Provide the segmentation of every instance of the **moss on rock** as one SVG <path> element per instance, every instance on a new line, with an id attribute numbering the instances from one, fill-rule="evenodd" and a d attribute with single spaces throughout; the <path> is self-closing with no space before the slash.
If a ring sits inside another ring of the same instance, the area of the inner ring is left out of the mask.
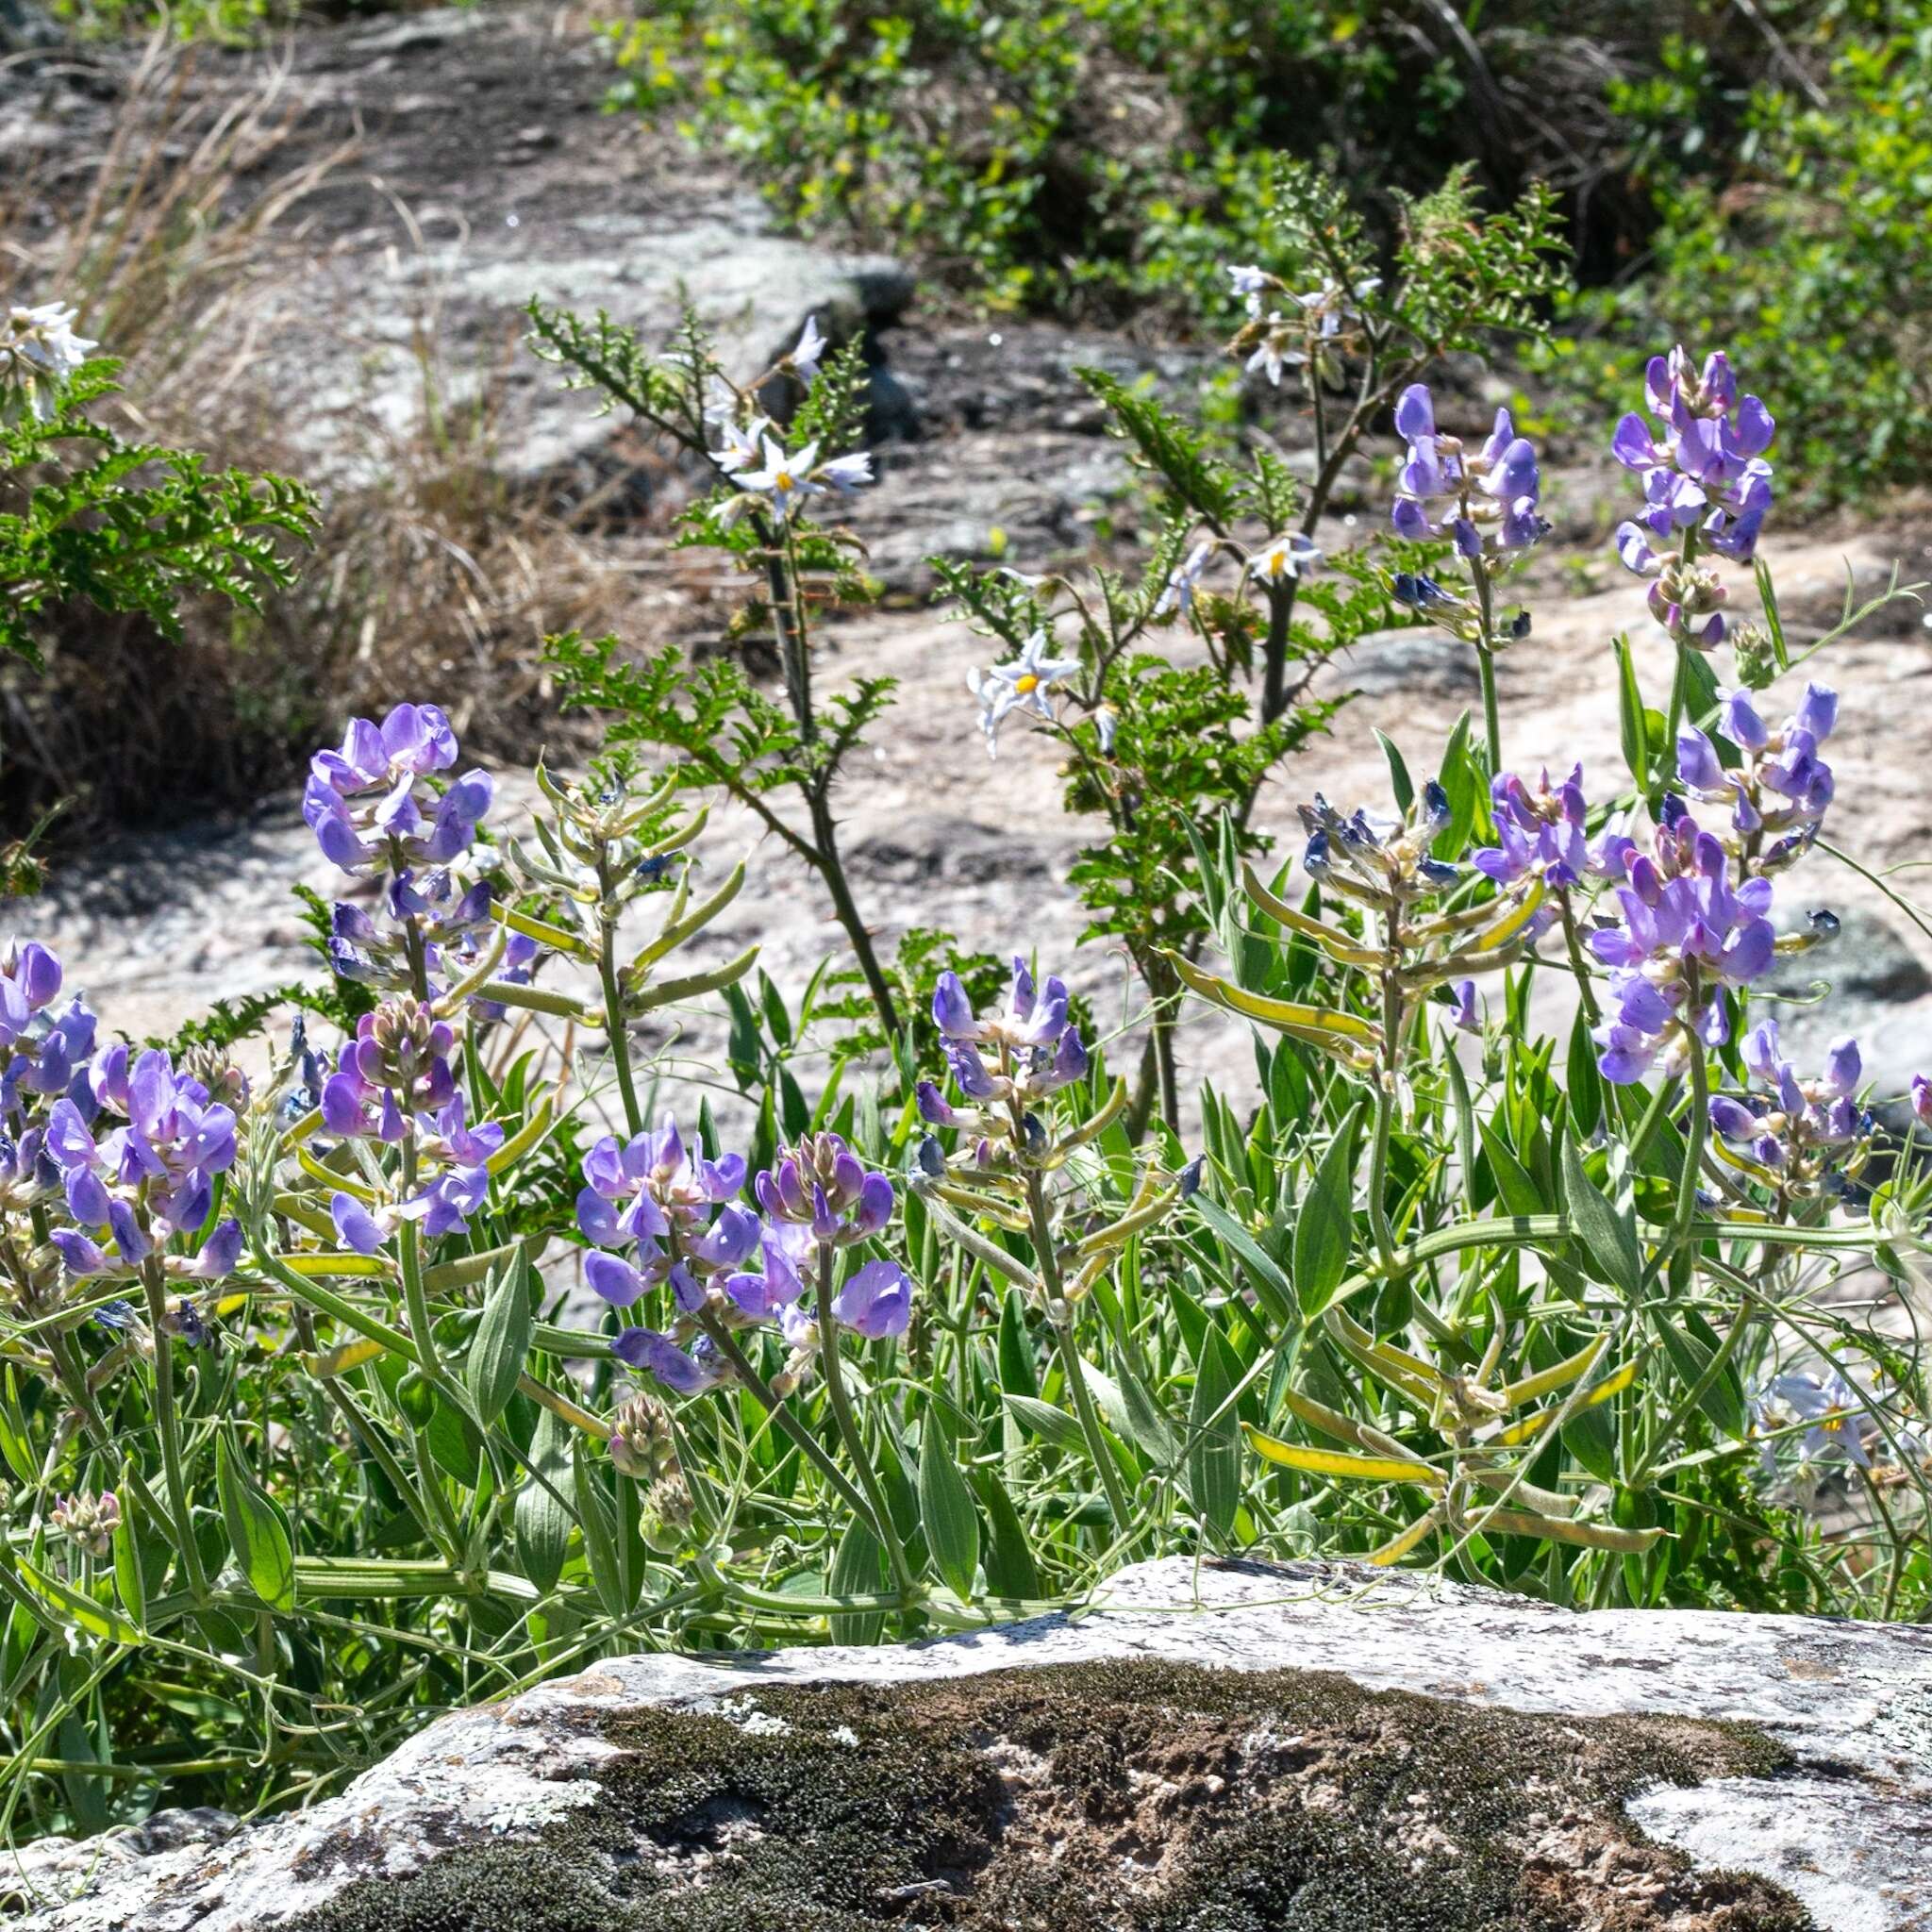
<path id="1" fill-rule="evenodd" d="M 1328 1673 L 1223 1673 L 1145 1660 L 1011 1672 L 910 1687 L 748 1687 L 721 1712 L 629 1711 L 601 1731 L 621 1752 L 597 1769 L 598 1796 L 526 1841 L 446 1851 L 408 1879 L 362 1878 L 287 1932 L 876 1932 L 889 1925 L 970 1932 L 1801 1932 L 1811 1921 L 1790 1898 L 1758 1878 L 1698 1874 L 1627 1824 L 1619 1801 L 1649 1784 L 1773 1774 L 1785 1760 L 1779 1746 L 1743 1727 L 1670 1719 L 1540 1717 L 1364 1689 Z"/>

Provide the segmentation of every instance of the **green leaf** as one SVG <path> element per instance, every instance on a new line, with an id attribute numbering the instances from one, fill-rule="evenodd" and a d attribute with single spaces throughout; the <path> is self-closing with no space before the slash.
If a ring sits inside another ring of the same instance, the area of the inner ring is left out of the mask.
<path id="1" fill-rule="evenodd" d="M 1414 801 L 1414 785 L 1402 754 L 1391 739 L 1377 727 L 1374 735 L 1383 751 L 1389 767 L 1391 786 L 1398 810 L 1406 816 Z"/>
<path id="2" fill-rule="evenodd" d="M 1224 1541 L 1230 1536 L 1241 1497 L 1241 1444 L 1239 1418 L 1229 1399 L 1239 1380 L 1239 1366 L 1218 1328 L 1209 1327 L 1198 1354 L 1189 1425 L 1191 1443 L 1185 1465 L 1190 1499 L 1200 1521 Z"/>
<path id="3" fill-rule="evenodd" d="M 0 1562 L 11 1562 L 22 1587 L 53 1615 L 55 1628 L 61 1628 L 61 1619 L 69 1620 L 100 1640 L 137 1647 L 145 1642 L 145 1634 L 111 1606 L 104 1605 L 62 1580 L 42 1574 L 24 1557 L 0 1551 Z"/>
<path id="4" fill-rule="evenodd" d="M 1355 1143 L 1364 1107 L 1358 1103 L 1338 1128 L 1320 1163 L 1311 1187 L 1300 1205 L 1293 1230 L 1292 1274 L 1303 1323 L 1312 1322 L 1327 1308 L 1345 1277 L 1353 1247 Z"/>
<path id="5" fill-rule="evenodd" d="M 1300 1324 L 1291 1279 L 1237 1220 L 1224 1208 L 1202 1191 L 1194 1196 L 1191 1205 L 1229 1250 L 1240 1264 L 1257 1298 L 1284 1329 L 1291 1329 Z"/>
<path id="6" fill-rule="evenodd" d="M 962 1601 L 972 1602 L 978 1567 L 981 1528 L 969 1489 L 948 1444 L 936 1429 L 922 1442 L 918 1471 L 918 1491 L 921 1519 L 932 1560 L 941 1576 Z"/>
<path id="7" fill-rule="evenodd" d="M 828 1581 L 830 1594 L 837 1596 L 875 1595 L 884 1590 L 887 1581 L 885 1557 L 880 1544 L 869 1527 L 856 1518 L 849 1524 L 837 1547 Z M 874 1610 L 835 1614 L 829 1620 L 831 1640 L 836 1643 L 857 1645 L 876 1644 L 884 1628 L 884 1612 Z"/>
<path id="8" fill-rule="evenodd" d="M 1588 1176 L 1574 1134 L 1562 1134 L 1562 1170 L 1566 1208 L 1583 1247 L 1605 1280 L 1621 1290 L 1628 1300 L 1635 1302 L 1641 1291 L 1642 1262 L 1633 1213 L 1620 1212 Z"/>
<path id="9" fill-rule="evenodd" d="M 1026 1601 L 1037 1600 L 1042 1594 L 1041 1584 L 1023 1522 L 1003 1481 L 992 1469 L 974 1469 L 972 1481 L 987 1518 L 988 1541 L 984 1557 L 987 1591 L 991 1596 Z"/>
<path id="10" fill-rule="evenodd" d="M 1453 860 L 1463 855 L 1475 816 L 1481 782 L 1471 758 L 1470 739 L 1471 716 L 1466 710 L 1459 715 L 1448 738 L 1439 772 L 1439 781 L 1450 803 L 1451 819 L 1431 843 L 1431 852 L 1439 858 Z"/>
<path id="11" fill-rule="evenodd" d="M 585 1553 L 594 1589 L 608 1615 L 623 1618 L 630 1608 L 618 1550 L 616 1520 L 609 1498 L 580 1438 L 573 1442 L 573 1475 L 578 1523 L 582 1532 Z"/>
<path id="12" fill-rule="evenodd" d="M 1021 1289 L 1010 1286 L 1004 1296 L 998 1337 L 999 1381 L 1005 1393 L 1038 1397 L 1039 1385 L 1033 1347 L 1025 1323 L 1026 1303 Z"/>
<path id="13" fill-rule="evenodd" d="M 1573 1024 L 1567 1058 L 1567 1086 L 1572 1119 L 1580 1132 L 1593 1134 L 1603 1115 L 1602 1079 L 1597 1063 L 1596 1050 L 1585 1012 L 1579 1008 Z"/>
<path id="14" fill-rule="evenodd" d="M 1704 1377 L 1723 1343 L 1703 1315 L 1692 1307 L 1653 1310 L 1653 1321 L 1675 1372 L 1688 1388 L 1694 1387 Z M 1748 1435 L 1749 1420 L 1741 1384 L 1734 1364 L 1728 1364 L 1710 1380 L 1697 1406 L 1715 1426 L 1735 1440 L 1742 1441 Z"/>
<path id="15" fill-rule="evenodd" d="M 1008 1411 L 1033 1436 L 1054 1447 L 1085 1453 L 1085 1439 L 1078 1422 L 1074 1417 L 1046 1402 L 1034 1398 L 1008 1393 L 1003 1398 Z"/>
<path id="16" fill-rule="evenodd" d="M 546 1594 L 555 1588 L 566 1558 L 572 1518 L 558 1492 L 568 1478 L 570 1432 L 567 1424 L 548 1410 L 541 1411 L 528 1453 L 531 1463 L 547 1477 L 552 1488 L 528 1475 L 515 1497 L 513 1519 L 519 1564 L 525 1577 Z"/>
<path id="17" fill-rule="evenodd" d="M 1621 745 L 1625 763 L 1640 792 L 1649 791 L 1649 743 L 1646 713 L 1636 674 L 1633 655 L 1627 638 L 1619 636 L 1612 646 L 1619 680 L 1619 712 Z"/>
<path id="18" fill-rule="evenodd" d="M 224 1430 L 216 1441 L 217 1488 L 233 1554 L 252 1591 L 270 1607 L 291 1612 L 295 1607 L 294 1559 L 290 1531 L 278 1507 L 253 1481 L 230 1431 Z"/>
<path id="19" fill-rule="evenodd" d="M 513 1263 L 502 1269 L 495 1283 L 486 1293 L 481 1317 L 464 1365 L 465 1378 L 478 1422 L 486 1430 L 497 1421 L 514 1392 L 529 1349 L 533 1322 L 526 1273 L 529 1263 L 521 1253 Z"/>

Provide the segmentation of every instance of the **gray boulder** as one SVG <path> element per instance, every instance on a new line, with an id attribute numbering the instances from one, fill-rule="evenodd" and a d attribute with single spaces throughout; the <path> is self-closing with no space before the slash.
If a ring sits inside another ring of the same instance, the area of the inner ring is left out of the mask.
<path id="1" fill-rule="evenodd" d="M 618 1932 L 767 1924 L 1159 1928 L 1560 1925 L 1901 1932 L 1932 1924 L 1932 1630 L 1678 1611 L 1577 1613 L 1483 1591 L 1349 1564 L 1201 1564 L 1172 1558 L 1124 1572 L 1081 1617 L 1054 1615 L 901 1648 L 798 1650 L 754 1656 L 631 1656 L 434 1725 L 336 1797 L 297 1815 L 100 1861 L 85 1889 L 42 1900 L 36 1932 Z"/>

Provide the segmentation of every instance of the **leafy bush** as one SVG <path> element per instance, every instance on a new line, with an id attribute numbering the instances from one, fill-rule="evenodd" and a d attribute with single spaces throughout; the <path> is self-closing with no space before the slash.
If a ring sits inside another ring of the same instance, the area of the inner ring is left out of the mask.
<path id="1" fill-rule="evenodd" d="M 1692 122 L 1722 150 L 1736 121 L 1729 96 L 1767 70 L 1766 42 L 1736 8 L 1697 0 L 1636 12 L 1614 0 L 1578 7 L 1514 0 L 1467 9 L 1307 0 L 907 0 L 886 10 L 828 0 L 672 0 L 614 29 L 626 102 L 646 112 L 675 102 L 698 136 L 742 156 L 788 217 L 808 227 L 835 223 L 914 247 L 941 272 L 1005 305 L 1113 309 L 1157 297 L 1192 308 L 1209 295 L 1214 270 L 1269 207 L 1274 153 L 1287 153 L 1386 192 L 1424 192 L 1458 162 L 1505 200 L 1544 178 L 1564 196 L 1586 275 L 1612 271 L 1652 223 L 1645 200 L 1622 178 L 1606 83 L 1655 72 L 1658 41 L 1674 29 L 1706 49 L 1711 85 L 1692 105 Z M 1769 11 L 1805 21 L 1821 9 L 1805 0 Z"/>
<path id="2" fill-rule="evenodd" d="M 1925 450 L 1932 445 L 1932 249 L 1924 216 L 1932 183 L 1932 8 L 1916 4 L 1890 9 L 1894 32 L 1844 42 L 1831 68 L 1831 91 L 1811 100 L 1781 88 L 1758 89 L 1747 104 L 1741 165 L 1713 172 L 1697 158 L 1661 148 L 1651 181 L 1661 218 L 1649 272 L 1625 287 L 1578 296 L 1568 316 L 1586 335 L 1553 343 L 1551 366 L 1605 393 L 1628 385 L 1637 362 L 1627 344 L 1717 338 L 1733 343 L 1784 403 L 1789 439 L 1810 494 L 1826 501 L 1924 481 Z M 1681 43 L 1667 50 L 1666 79 L 1647 90 L 1621 90 L 1614 102 L 1629 125 L 1657 139 L 1709 80 L 1702 51 Z"/>

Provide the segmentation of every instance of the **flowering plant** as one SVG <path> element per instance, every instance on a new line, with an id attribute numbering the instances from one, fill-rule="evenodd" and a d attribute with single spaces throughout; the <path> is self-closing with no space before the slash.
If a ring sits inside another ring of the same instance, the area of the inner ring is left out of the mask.
<path id="1" fill-rule="evenodd" d="M 920 988 L 873 952 L 838 859 L 830 774 L 885 700 L 876 687 L 814 699 L 804 585 L 844 569 L 845 544 L 808 513 L 856 477 L 834 406 L 841 364 L 809 329 L 779 369 L 823 414 L 778 435 L 750 390 L 717 393 L 694 331 L 668 366 L 619 333 L 540 315 L 540 334 L 588 380 L 700 441 L 718 481 L 694 526 L 763 578 L 787 693 L 590 645 L 559 647 L 613 724 L 603 757 L 504 784 L 466 762 L 448 714 L 421 699 L 355 721 L 314 756 L 300 810 L 341 886 L 321 915 L 334 991 L 273 1042 L 239 1025 L 142 1046 L 111 1038 L 44 944 L 0 951 L 0 1452 L 9 1806 L 46 1828 L 92 1827 L 173 1791 L 264 1801 L 334 1782 L 404 1726 L 628 1648 L 913 1636 L 1080 1601 L 1129 1554 L 1321 1548 L 1577 1601 L 1923 1614 L 1932 1599 L 1925 1367 L 1863 1308 L 1820 1292 L 1855 1265 L 1890 1294 L 1932 1251 L 1932 1076 L 1886 1093 L 1853 1039 L 1801 1052 L 1762 1005 L 1779 957 L 1830 951 L 1833 918 L 1779 919 L 1790 879 L 1823 876 L 1840 698 L 1789 649 L 1764 571 L 1761 624 L 1693 624 L 1689 576 L 1650 608 L 1675 661 L 1674 717 L 1644 705 L 1627 649 L 1612 658 L 1627 774 L 1510 768 L 1491 660 L 1524 629 L 1497 590 L 1540 530 L 1538 460 L 1508 421 L 1463 425 L 1415 366 L 1460 283 L 1416 241 L 1393 294 L 1371 286 L 1336 215 L 1328 276 L 1242 269 L 1261 303 L 1237 347 L 1320 402 L 1384 353 L 1347 434 L 1388 424 L 1401 451 L 1386 538 L 1305 590 L 1313 528 L 1270 452 L 1239 471 L 1124 391 L 1108 400 L 1171 493 L 1174 516 L 1139 587 L 958 578 L 955 592 L 1016 650 L 975 691 L 990 735 L 1033 716 L 1126 814 L 1093 866 L 1178 868 L 1122 930 L 1158 999 L 1191 998 L 1256 1030 L 1257 1093 L 1199 1092 L 1200 1153 L 1141 1113 L 1067 981 L 1018 952 L 1003 991 L 928 952 Z M 1487 701 L 1420 777 L 1390 738 L 1388 801 L 1305 800 L 1296 858 L 1264 877 L 1257 788 L 1310 722 L 1292 672 L 1371 615 L 1407 609 L 1475 653 Z M 712 931 L 749 877 L 694 857 L 706 787 L 741 799 L 825 881 L 875 1023 L 806 1094 L 791 1051 L 808 1017 Z M 1695 571 L 1759 541 L 1767 417 L 1735 402 L 1722 363 L 1664 360 L 1634 485 Z M 735 1091 L 669 1059 L 664 1022 L 724 1006 Z M 1571 1011 L 1567 1049 L 1531 1024 L 1531 988 L 1555 981 Z M 1169 621 L 1191 625 L 1206 667 L 1135 653 Z M 1537 231 L 1532 210 L 1484 244 L 1498 278 Z M 1803 1506 L 1824 1495 L 1857 1524 L 1828 1540 Z M 1151 734 L 1207 721 L 1163 765 Z M 1158 782 L 1173 816 L 1157 839 L 1141 829 Z"/>

